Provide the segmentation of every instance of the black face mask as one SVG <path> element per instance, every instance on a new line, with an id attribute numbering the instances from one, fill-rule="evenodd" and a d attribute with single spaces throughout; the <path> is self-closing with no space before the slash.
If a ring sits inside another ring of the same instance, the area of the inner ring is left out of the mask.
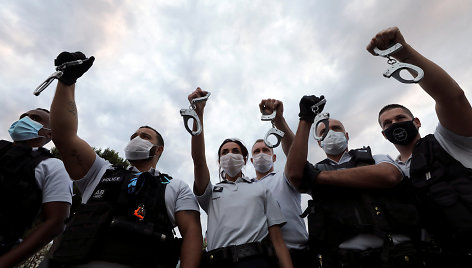
<path id="1" fill-rule="evenodd" d="M 394 144 L 401 145 L 406 145 L 410 143 L 410 142 L 414 140 L 418 133 L 418 129 L 416 127 L 413 122 L 413 120 L 409 121 L 406 121 L 392 124 L 392 125 L 383 131 L 383 132 L 388 140 Z"/>

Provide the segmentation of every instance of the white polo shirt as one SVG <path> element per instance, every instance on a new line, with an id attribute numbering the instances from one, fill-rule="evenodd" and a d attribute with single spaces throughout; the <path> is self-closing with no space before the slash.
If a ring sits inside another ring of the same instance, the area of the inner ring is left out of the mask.
<path id="1" fill-rule="evenodd" d="M 302 214 L 301 205 L 301 195 L 289 181 L 283 172 L 271 172 L 259 180 L 255 179 L 254 181 L 258 181 L 269 189 L 276 201 L 279 203 L 282 213 L 286 217 L 287 222 L 281 229 L 284 240 L 288 249 L 301 249 L 305 248 L 308 242 L 308 236 L 304 219 L 299 216 Z"/>
<path id="2" fill-rule="evenodd" d="M 207 237 L 208 244 L 206 249 L 211 250 L 232 245 L 239 245 L 263 240 L 268 234 L 268 228 L 275 225 L 281 225 L 286 222 L 279 205 L 272 196 L 271 192 L 262 184 L 253 182 L 248 178 L 239 178 L 234 182 L 225 180 L 213 186 L 210 180 L 202 196 L 197 196 L 198 202 L 204 211 L 208 214 Z"/>

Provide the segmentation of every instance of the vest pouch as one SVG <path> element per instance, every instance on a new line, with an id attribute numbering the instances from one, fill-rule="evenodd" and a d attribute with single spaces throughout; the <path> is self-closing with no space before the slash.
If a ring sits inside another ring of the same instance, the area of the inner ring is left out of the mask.
<path id="1" fill-rule="evenodd" d="M 53 261 L 60 263 L 75 264 L 86 263 L 90 260 L 95 249 L 98 241 L 101 237 L 111 221 L 111 209 L 108 203 L 90 203 L 82 206 L 73 216 L 68 224 L 61 240 L 59 246 L 53 255 Z"/>
<path id="2" fill-rule="evenodd" d="M 387 215 L 387 219 L 393 231 L 397 231 L 409 233 L 414 229 L 418 228 L 420 222 L 419 215 L 417 208 L 412 204 L 408 204 L 396 203 L 392 202 L 384 204 L 384 211 Z"/>
<path id="3" fill-rule="evenodd" d="M 401 268 L 413 268 L 422 267 L 420 255 L 415 246 L 415 245 L 409 242 L 405 242 L 397 245 L 391 246 L 393 247 L 388 250 L 387 259 L 388 260 L 384 260 L 384 263 L 382 267 Z"/>

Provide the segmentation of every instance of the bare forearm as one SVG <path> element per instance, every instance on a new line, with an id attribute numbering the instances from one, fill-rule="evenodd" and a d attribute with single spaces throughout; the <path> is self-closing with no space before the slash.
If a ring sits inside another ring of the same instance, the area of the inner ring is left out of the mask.
<path id="1" fill-rule="evenodd" d="M 444 126 L 457 134 L 465 136 L 472 136 L 472 124 L 463 124 L 463 122 L 470 122 L 472 119 L 472 108 L 463 91 L 456 81 L 444 70 L 439 66 L 419 53 L 409 45 L 406 45 L 403 52 L 395 56 L 402 61 L 416 65 L 423 69 L 424 73 L 424 77 L 419 83 L 423 90 L 435 100 L 436 104 L 436 111 L 440 122 Z"/>
<path id="2" fill-rule="evenodd" d="M 201 195 L 205 191 L 207 184 L 208 186 L 210 176 L 208 167 L 206 161 L 205 146 L 204 137 L 203 118 L 203 114 L 199 116 L 201 124 L 202 130 L 200 134 L 196 136 L 192 136 L 191 145 L 191 153 L 194 164 L 195 191 L 197 195 Z M 194 122 L 194 130 L 197 128 Z"/>
<path id="3" fill-rule="evenodd" d="M 55 94 L 53 101 L 51 105 L 51 112 L 50 116 L 54 142 L 58 143 L 69 140 L 77 135 L 78 121 L 77 110 L 74 97 L 75 88 L 75 84 L 69 86 L 62 83 L 63 82 L 58 82 Z"/>
<path id="4" fill-rule="evenodd" d="M 199 267 L 202 250 L 203 245 L 202 244 L 203 239 L 201 233 L 201 229 L 194 228 L 196 230 L 191 230 L 186 234 L 182 244 L 181 253 L 181 266 L 179 267 L 186 268 L 194 268 Z"/>
<path id="5" fill-rule="evenodd" d="M 199 215 L 198 211 L 180 211 L 176 213 L 176 221 L 183 238 L 183 240 L 180 254 L 181 258 L 181 268 L 195 268 L 199 266 L 203 245 L 203 240 L 201 232 L 201 227 Z"/>
<path id="6" fill-rule="evenodd" d="M 27 237 L 24 240 L 24 241 L 15 248 L 11 250 L 0 258 L 0 267 L 11 267 L 25 260 L 38 251 L 44 246 L 48 243 L 56 236 L 62 232 L 63 225 L 63 221 L 48 220 L 42 223 Z"/>
<path id="7" fill-rule="evenodd" d="M 318 176 L 316 182 L 318 184 L 323 184 L 347 187 L 356 188 L 390 188 L 398 184 L 402 180 L 402 176 L 398 169 L 396 169 L 393 165 L 386 163 L 380 163 L 380 164 L 340 170 L 328 171 L 322 171 Z"/>
<path id="8" fill-rule="evenodd" d="M 279 226 L 271 226 L 273 227 L 269 227 L 269 235 L 271 239 L 273 245 L 278 259 L 279 261 L 279 267 L 288 268 L 293 267 L 293 266 L 290 255 L 283 239 L 280 228 Z"/>
<path id="9" fill-rule="evenodd" d="M 298 127 L 297 132 L 294 138 L 290 149 L 287 158 L 285 169 L 285 174 L 287 177 L 298 190 L 302 184 L 303 173 L 305 164 L 307 160 L 308 148 L 308 141 L 311 124 L 305 121 L 301 120 Z"/>
<path id="10" fill-rule="evenodd" d="M 289 127 L 284 117 L 279 118 L 281 119 L 276 118 L 274 122 L 276 127 L 280 130 L 281 130 L 285 133 L 283 138 L 282 139 L 282 148 L 285 155 L 287 156 L 295 136 L 294 134 Z"/>

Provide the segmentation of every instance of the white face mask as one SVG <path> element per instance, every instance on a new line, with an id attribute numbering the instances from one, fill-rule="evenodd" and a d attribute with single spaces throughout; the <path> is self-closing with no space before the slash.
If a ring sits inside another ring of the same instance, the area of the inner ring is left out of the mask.
<path id="1" fill-rule="evenodd" d="M 239 172 L 241 172 L 242 168 L 245 164 L 243 156 L 240 154 L 227 153 L 229 154 L 224 155 L 220 157 L 220 166 L 226 174 L 227 174 L 231 177 L 235 177 Z"/>
<path id="2" fill-rule="evenodd" d="M 273 157 L 274 156 L 263 153 L 256 154 L 258 155 L 253 156 L 253 164 L 255 168 L 256 171 L 260 173 L 264 173 L 268 171 L 272 168 L 274 163 L 272 160 Z"/>
<path id="3" fill-rule="evenodd" d="M 332 155 L 338 155 L 345 151 L 347 147 L 347 139 L 344 132 L 338 132 L 331 130 L 329 130 L 327 135 L 323 141 L 322 140 L 320 144 L 325 153 Z"/>
<path id="4" fill-rule="evenodd" d="M 128 145 L 126 146 L 124 150 L 125 152 L 125 156 L 127 160 L 141 160 L 148 159 L 152 156 L 150 156 L 150 151 L 155 145 L 150 142 L 150 141 L 142 139 L 142 138 L 138 136 L 129 141 Z"/>

